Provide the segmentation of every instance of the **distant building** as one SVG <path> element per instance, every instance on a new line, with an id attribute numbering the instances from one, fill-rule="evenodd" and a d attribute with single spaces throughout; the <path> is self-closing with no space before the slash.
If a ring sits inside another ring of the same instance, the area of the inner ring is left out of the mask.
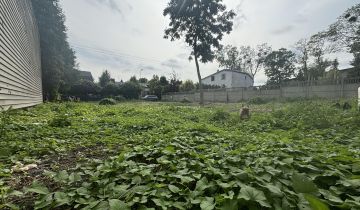
<path id="1" fill-rule="evenodd" d="M 139 84 L 141 88 L 141 96 L 143 97 L 150 94 L 150 88 L 149 88 L 147 83 L 139 83 Z"/>
<path id="2" fill-rule="evenodd" d="M 202 79 L 202 83 L 206 85 L 220 86 L 223 87 L 230 88 L 251 87 L 254 85 L 254 81 L 253 77 L 249 74 L 248 73 L 225 69 L 226 70 L 217 71 L 217 72 Z"/>
<path id="3" fill-rule="evenodd" d="M 94 79 L 91 72 L 87 71 L 79 71 L 79 79 L 82 80 L 92 81 L 93 83 Z"/>
<path id="4" fill-rule="evenodd" d="M 124 84 L 123 80 L 122 80 L 118 82 L 115 82 L 115 86 L 116 85 L 120 86 Z"/>

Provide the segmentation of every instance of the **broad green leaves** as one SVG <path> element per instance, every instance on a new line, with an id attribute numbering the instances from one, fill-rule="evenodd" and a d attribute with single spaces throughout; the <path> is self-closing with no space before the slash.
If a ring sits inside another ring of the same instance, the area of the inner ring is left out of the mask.
<path id="1" fill-rule="evenodd" d="M 246 187 L 242 187 L 238 196 L 239 199 L 243 199 L 247 201 L 252 201 L 260 204 L 261 206 L 270 208 L 271 206 L 267 201 L 267 199 L 262 191 L 261 191 L 249 186 L 244 186 Z"/>
<path id="2" fill-rule="evenodd" d="M 318 191 L 318 189 L 314 183 L 305 176 L 301 174 L 295 173 L 294 173 L 292 177 L 293 187 L 296 192 L 301 193 L 314 193 Z"/>
<path id="3" fill-rule="evenodd" d="M 50 193 L 47 187 L 37 181 L 36 181 L 32 183 L 31 187 L 26 189 L 26 192 L 31 192 L 43 195 L 48 195 Z"/>
<path id="4" fill-rule="evenodd" d="M 282 113 L 254 113 L 252 120 L 239 122 L 234 120 L 235 114 L 230 112 L 230 117 L 219 124 L 210 120 L 214 109 L 171 105 L 145 105 L 131 103 L 110 107 L 100 107 L 90 104 L 51 105 L 47 104 L 12 116 L 14 125 L 9 126 L 8 137 L 12 136 L 11 141 L 0 141 L 0 148 L 10 148 L 11 158 L 1 159 L 0 170 L 0 179 L 9 180 L 10 176 L 40 178 L 21 193 L 12 191 L 7 182 L 0 180 L 0 189 L 6 205 L 11 205 L 10 201 L 15 200 L 17 206 L 22 206 L 22 196 L 31 197 L 34 204 L 33 208 L 42 209 L 50 208 L 103 209 L 215 209 L 227 210 L 248 209 L 296 209 L 300 207 L 308 210 L 341 208 L 348 209 L 358 209 L 360 205 L 359 193 L 359 134 L 360 124 L 355 124 L 357 115 L 353 113 L 343 113 L 327 107 L 299 103 L 281 104 Z M 59 111 L 68 113 L 72 120 L 72 128 L 59 129 L 36 125 L 32 123 L 47 122 L 48 116 L 54 116 Z M 26 174 L 11 174 L 11 166 L 18 161 L 25 163 L 38 163 L 40 169 L 45 168 L 47 172 L 37 171 L 35 176 L 31 170 Z M 329 129 L 317 129 L 313 122 L 304 123 L 321 117 L 324 113 L 337 125 Z M 21 185 L 14 189 L 22 189 Z M 193 116 L 199 120 L 193 121 Z"/>
<path id="5" fill-rule="evenodd" d="M 200 204 L 201 210 L 212 210 L 214 209 L 216 204 L 215 205 L 214 198 L 210 197 L 206 197 Z"/>

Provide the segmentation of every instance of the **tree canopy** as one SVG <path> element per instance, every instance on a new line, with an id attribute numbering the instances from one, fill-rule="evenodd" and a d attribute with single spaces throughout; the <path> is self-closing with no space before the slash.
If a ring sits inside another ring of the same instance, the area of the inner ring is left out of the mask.
<path id="1" fill-rule="evenodd" d="M 215 56 L 214 49 L 218 49 L 220 46 L 220 41 L 222 40 L 224 33 L 231 33 L 233 24 L 232 20 L 235 16 L 235 13 L 231 10 L 227 12 L 225 4 L 222 4 L 222 0 L 209 0 L 205 1 L 201 0 L 170 0 L 163 13 L 164 16 L 169 16 L 170 20 L 169 27 L 165 30 L 165 34 L 164 38 L 169 39 L 172 41 L 183 38 L 188 46 L 192 48 L 191 56 L 194 56 L 200 88 L 200 103 L 203 104 L 203 94 L 199 64 L 199 60 L 204 64 L 213 60 Z"/>
<path id="2" fill-rule="evenodd" d="M 268 84 L 278 84 L 278 85 L 285 81 L 289 79 L 294 75 L 295 69 L 295 54 L 291 51 L 288 50 L 284 48 L 281 48 L 280 50 L 274 51 L 267 56 L 265 60 L 265 73 L 268 78 Z"/>
<path id="3" fill-rule="evenodd" d="M 31 0 L 34 12 L 38 25 L 40 37 L 41 57 L 43 93 L 45 97 L 50 100 L 56 99 L 59 91 L 60 86 L 62 86 L 62 90 L 69 90 L 71 85 L 77 81 L 78 75 L 75 53 L 71 48 L 67 40 L 67 36 L 65 24 L 65 17 L 59 3 L 59 0 Z"/>
<path id="4" fill-rule="evenodd" d="M 110 82 L 114 79 L 112 79 L 110 74 L 108 70 L 105 70 L 105 72 L 104 70 L 99 78 L 99 83 L 101 87 L 104 87 L 110 83 L 112 83 Z"/>
<path id="5" fill-rule="evenodd" d="M 219 63 L 220 67 L 224 67 L 233 70 L 249 73 L 254 78 L 255 76 L 263 67 L 265 59 L 270 53 L 272 49 L 268 44 L 264 43 L 265 44 L 258 45 L 255 49 L 250 46 L 242 46 L 238 48 L 230 45 L 225 46 L 218 51 L 216 58 Z"/>

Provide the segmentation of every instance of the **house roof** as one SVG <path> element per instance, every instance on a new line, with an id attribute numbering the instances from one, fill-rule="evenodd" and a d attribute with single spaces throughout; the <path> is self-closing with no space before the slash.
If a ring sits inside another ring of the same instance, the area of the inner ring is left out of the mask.
<path id="1" fill-rule="evenodd" d="M 210 75 L 203 78 L 202 79 L 202 80 L 212 76 L 220 73 L 223 72 L 227 71 L 228 72 L 232 72 L 242 74 L 248 75 L 249 77 L 253 79 L 253 75 L 252 77 L 249 73 L 245 72 L 238 71 L 234 70 L 227 69 L 223 69 L 223 70 L 218 71 Z"/>
<path id="2" fill-rule="evenodd" d="M 92 73 L 88 71 L 79 71 L 79 74 L 80 78 L 92 78 L 93 79 Z"/>

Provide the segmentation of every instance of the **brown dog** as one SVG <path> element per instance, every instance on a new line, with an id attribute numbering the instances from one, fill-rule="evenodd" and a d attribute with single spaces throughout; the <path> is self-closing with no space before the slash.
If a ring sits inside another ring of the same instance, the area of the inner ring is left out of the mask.
<path id="1" fill-rule="evenodd" d="M 250 119 L 250 109 L 247 107 L 243 107 L 240 111 L 240 118 L 241 120 Z"/>

